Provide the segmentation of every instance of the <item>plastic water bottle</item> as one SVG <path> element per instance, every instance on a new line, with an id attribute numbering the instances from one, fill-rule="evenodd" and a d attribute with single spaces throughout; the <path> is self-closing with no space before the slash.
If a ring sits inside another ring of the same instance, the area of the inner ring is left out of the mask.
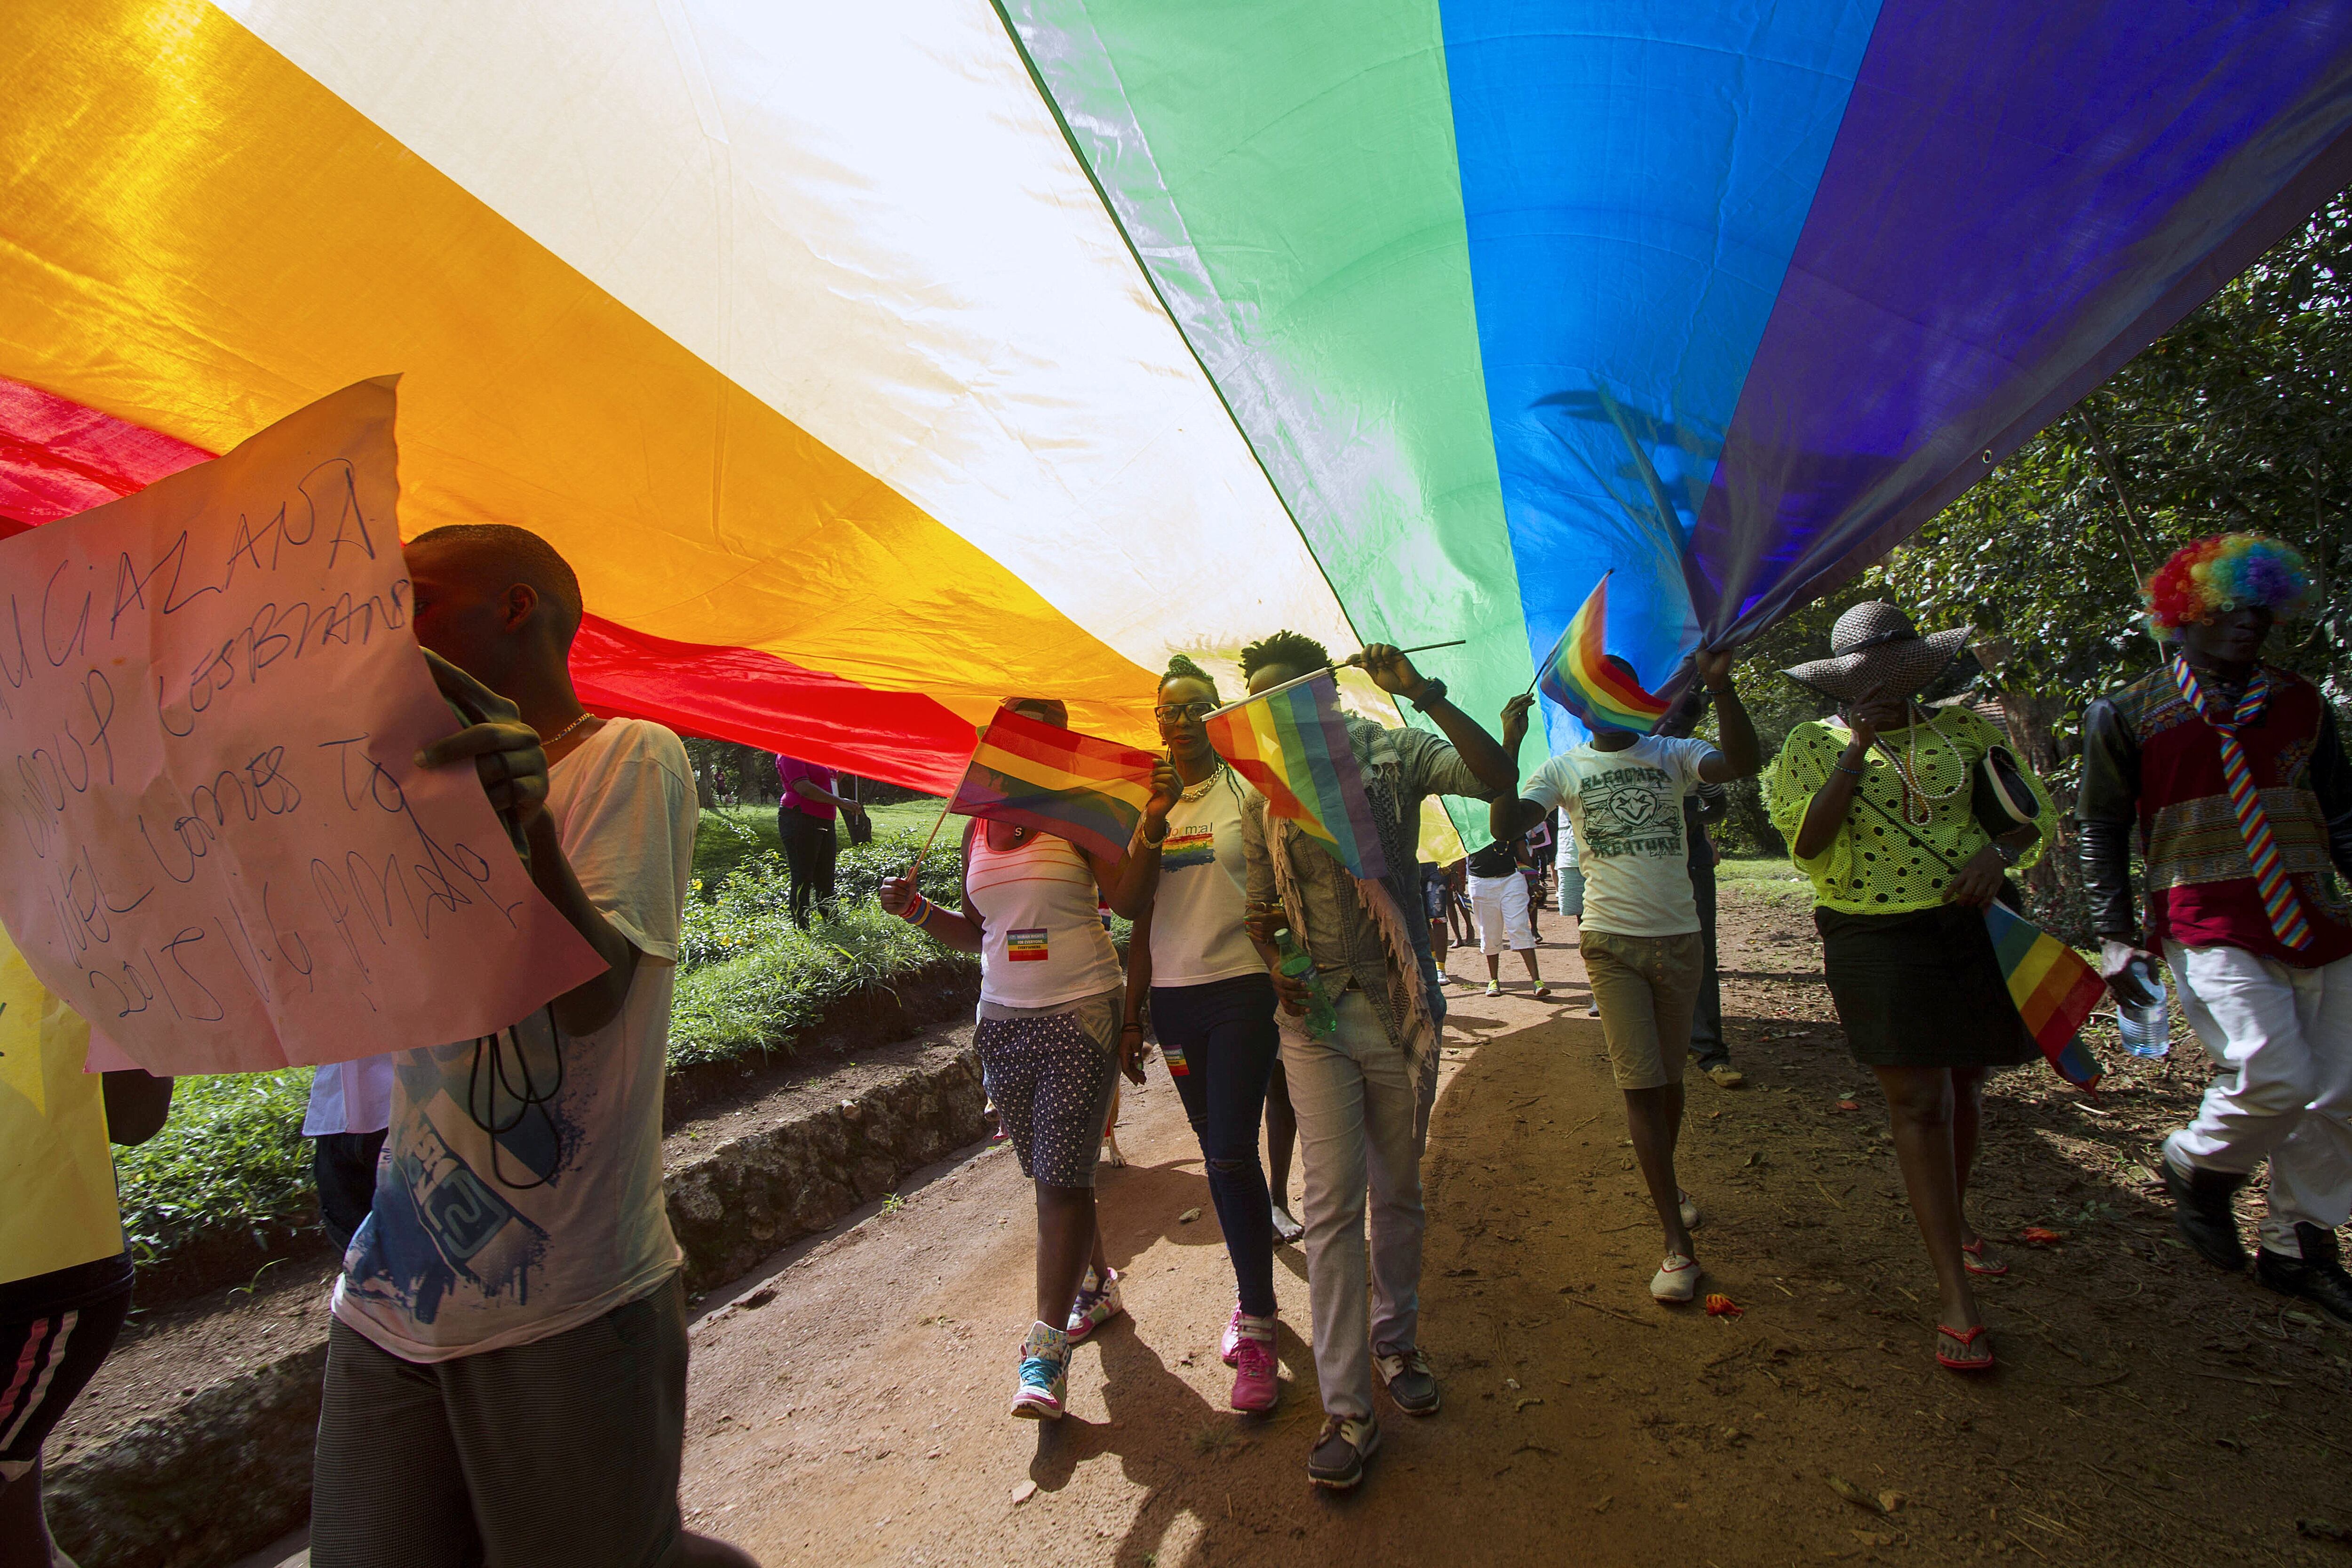
<path id="1" fill-rule="evenodd" d="M 1316 979 L 1312 957 L 1297 942 L 1292 932 L 1286 928 L 1276 931 L 1276 942 L 1281 954 L 1280 970 L 1286 976 L 1304 981 L 1310 991 L 1305 1013 L 1305 1030 L 1309 1037 L 1318 1039 L 1328 1037 L 1337 1027 L 1336 1010 Z"/>
<path id="2" fill-rule="evenodd" d="M 2162 968 L 2145 957 L 2133 958 L 2127 972 L 2136 976 L 2154 999 L 2147 1005 L 2135 1006 L 2117 1002 L 2117 1026 L 2126 1049 L 2133 1055 L 2145 1058 L 2160 1058 L 2168 1055 L 2169 1029 L 2168 994 Z"/>

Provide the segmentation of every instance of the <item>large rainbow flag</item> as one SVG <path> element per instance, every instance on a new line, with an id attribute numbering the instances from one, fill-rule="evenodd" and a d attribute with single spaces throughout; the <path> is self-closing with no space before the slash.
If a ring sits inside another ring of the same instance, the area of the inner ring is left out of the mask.
<path id="1" fill-rule="evenodd" d="M 1006 708 L 999 710 L 982 732 L 949 810 L 964 815 L 1006 821 L 1058 835 L 1114 863 L 1125 855 L 1150 794 L 1154 754 L 1053 725 Z"/>
<path id="2" fill-rule="evenodd" d="M 1372 823 L 1370 804 L 1339 709 L 1335 675 L 1327 669 L 1219 710 L 1203 721 L 1212 748 L 1265 795 L 1270 815 L 1297 822 L 1309 835 L 1324 843 L 1357 878 L 1370 879 L 1386 876 L 1387 863 Z"/>
<path id="3" fill-rule="evenodd" d="M 2097 1062 L 2079 1038 L 2081 1027 L 2097 1007 L 2107 988 L 2095 972 L 2070 947 L 1996 901 L 1986 908 L 1985 916 L 1995 951 L 2019 1013 L 2052 1068 L 2070 1082 L 2085 1089 L 2094 1089 L 2103 1074 Z"/>
<path id="4" fill-rule="evenodd" d="M 1589 726 L 1651 733 L 1670 706 L 1666 700 L 1653 694 L 1607 658 L 1604 642 L 1607 626 L 1607 593 L 1610 573 L 1605 571 L 1555 645 L 1538 679 L 1540 692 Z"/>
<path id="5" fill-rule="evenodd" d="M 1468 638 L 1434 669 L 1475 715 L 1524 690 L 1593 579 L 1612 564 L 1611 644 L 1654 679 L 1697 645 L 1738 643 L 1879 556 L 2352 180 L 2352 0 L 1295 0 L 1256 7 L 1126 0 L 583 0 L 559 8 L 401 0 L 11 0 L 0 8 L 0 518 L 35 525 L 135 488 L 361 378 L 400 372 L 402 527 L 499 519 L 538 529 L 577 567 L 589 608 L 573 662 L 588 702 L 947 795 L 1003 694 L 1057 694 L 1084 731 L 1149 746 L 1156 675 L 1181 649 L 1225 679 L 1241 646 L 1286 626 L 1336 647 Z"/>

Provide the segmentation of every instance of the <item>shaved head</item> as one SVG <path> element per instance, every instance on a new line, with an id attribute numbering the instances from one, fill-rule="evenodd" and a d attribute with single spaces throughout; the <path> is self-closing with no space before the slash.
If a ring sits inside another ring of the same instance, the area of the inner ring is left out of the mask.
<path id="1" fill-rule="evenodd" d="M 583 615 L 583 600 L 575 573 L 559 552 L 541 537 L 520 526 L 499 523 L 465 523 L 436 528 L 410 542 L 407 550 L 432 552 L 446 571 L 465 577 L 485 595 L 497 595 L 517 584 L 529 586 L 539 600 L 538 612 L 547 617 L 547 627 L 558 647 L 568 649 Z"/>

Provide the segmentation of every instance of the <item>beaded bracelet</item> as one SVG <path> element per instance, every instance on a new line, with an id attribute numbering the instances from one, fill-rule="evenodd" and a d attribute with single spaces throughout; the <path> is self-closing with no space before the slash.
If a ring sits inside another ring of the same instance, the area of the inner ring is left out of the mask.
<path id="1" fill-rule="evenodd" d="M 1857 778 L 1861 778 L 1866 776 L 1863 770 L 1849 767 L 1841 763 L 1832 763 L 1833 771 L 1843 773 Z"/>

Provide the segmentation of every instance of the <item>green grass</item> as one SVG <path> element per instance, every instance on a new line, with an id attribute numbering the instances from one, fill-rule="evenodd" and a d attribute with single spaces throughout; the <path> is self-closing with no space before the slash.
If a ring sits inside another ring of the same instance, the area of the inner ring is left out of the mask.
<path id="1" fill-rule="evenodd" d="M 940 960 L 975 965 L 977 959 L 950 952 L 901 920 L 885 914 L 870 898 L 845 900 L 835 917 L 801 931 L 786 919 L 771 924 L 727 957 L 680 972 L 673 1005 L 669 1057 L 673 1068 L 788 1050 L 792 1035 L 816 1023 L 826 1007 L 868 985 L 888 986 L 911 972 Z"/>
<path id="2" fill-rule="evenodd" d="M 1783 857 L 1738 858 L 1726 857 L 1715 867 L 1719 885 L 1736 886 L 1748 894 L 1775 902 L 1812 901 L 1813 895 L 1810 880 Z"/>
<path id="3" fill-rule="evenodd" d="M 115 1152 L 123 1221 L 135 1258 L 149 1264 L 207 1228 L 247 1226 L 257 1233 L 308 1220 L 311 1206 L 309 1144 L 299 1136 L 312 1071 L 306 1068 L 248 1075 L 184 1078 L 176 1082 L 169 1122 L 152 1140 Z"/>

